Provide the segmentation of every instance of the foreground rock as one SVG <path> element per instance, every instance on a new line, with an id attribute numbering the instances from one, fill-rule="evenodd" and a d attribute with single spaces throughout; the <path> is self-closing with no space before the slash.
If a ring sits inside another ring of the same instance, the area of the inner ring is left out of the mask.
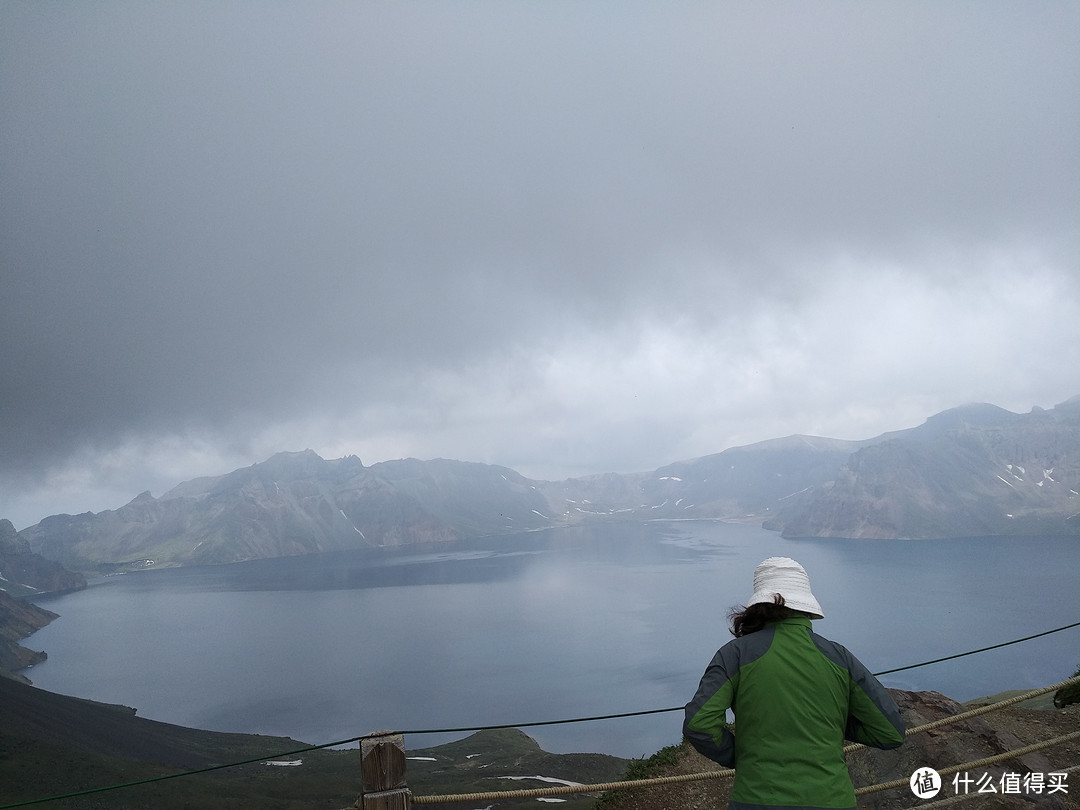
<path id="1" fill-rule="evenodd" d="M 912 736 L 898 749 L 889 752 L 867 750 L 856 752 L 848 758 L 856 785 L 878 784 L 897 779 L 908 779 L 917 769 L 927 767 L 939 769 L 987 758 L 1075 731 L 1080 727 L 1080 707 L 1044 710 L 1013 706 Z M 967 777 L 995 787 L 996 793 L 985 793 L 972 800 L 980 808 L 1080 807 L 1080 779 L 1074 776 L 1071 793 L 1022 793 L 1002 793 L 1003 775 L 1049 774 L 1080 763 L 1080 740 L 1074 740 L 1055 747 L 1009 759 L 997 764 L 975 767 L 966 772 Z M 891 690 L 909 727 L 915 727 L 961 713 L 969 709 L 936 692 L 910 692 Z M 917 799 L 908 787 L 865 796 L 859 806 L 875 810 L 916 806 L 924 801 Z M 952 775 L 948 775 L 938 799 L 956 795 Z M 973 783 L 966 788 L 972 793 L 978 793 L 980 785 Z M 961 794 L 965 790 L 962 781 L 957 785 Z"/>
<path id="2" fill-rule="evenodd" d="M 859 797 L 859 810 L 888 810 L 920 806 L 928 802 L 915 796 L 906 784 L 912 773 L 926 767 L 941 769 L 985 758 L 1075 731 L 1080 727 L 1080 704 L 1054 710 L 1050 701 L 1042 703 L 1052 708 L 1042 709 L 1014 706 L 934 730 L 910 736 L 900 748 L 892 751 L 860 750 L 847 757 L 856 788 L 903 779 L 906 786 Z M 1080 764 L 1080 741 L 1076 740 L 994 765 L 974 767 L 965 774 L 973 780 L 968 790 L 976 795 L 985 773 L 998 792 L 974 796 L 965 806 L 988 810 L 1060 810 L 1080 807 L 1080 779 L 1075 772 L 1066 777 L 1069 792 L 1035 793 L 1003 794 L 1001 788 L 1003 774 L 1050 774 Z M 602 805 L 603 810 L 706 810 L 725 807 L 730 797 L 731 780 L 724 778 L 608 794 Z M 891 691 L 909 728 L 964 712 L 967 708 L 938 693 Z M 718 767 L 685 744 L 651 771 L 650 777 L 714 771 Z M 936 799 L 951 798 L 956 794 L 950 774 Z"/>

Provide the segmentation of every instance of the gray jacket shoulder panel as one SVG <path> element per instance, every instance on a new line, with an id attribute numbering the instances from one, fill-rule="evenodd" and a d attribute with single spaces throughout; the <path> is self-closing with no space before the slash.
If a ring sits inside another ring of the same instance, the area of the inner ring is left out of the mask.
<path id="1" fill-rule="evenodd" d="M 702 754 L 727 767 L 734 766 L 734 740 L 722 717 L 714 718 L 713 722 L 722 728 L 713 727 L 708 730 L 692 728 L 691 722 L 712 698 L 726 688 L 730 688 L 729 683 L 744 666 L 760 658 L 771 648 L 776 632 L 770 627 L 749 635 L 734 639 L 723 646 L 716 652 L 701 679 L 698 690 L 692 700 L 686 705 L 683 729 L 684 736 Z"/>
<path id="2" fill-rule="evenodd" d="M 760 631 L 729 641 L 716 652 L 706 671 L 695 699 L 687 707 L 699 708 L 727 680 L 734 676 L 741 668 L 763 656 L 771 647 L 775 634 L 775 628 L 767 627 Z"/>
<path id="3" fill-rule="evenodd" d="M 887 741 L 874 738 L 868 739 L 862 731 L 863 723 L 873 718 L 859 717 L 855 712 L 849 718 L 845 734 L 846 739 L 863 743 L 880 748 L 896 748 L 903 742 L 905 725 L 900 715 L 898 707 L 892 697 L 876 677 L 852 654 L 842 645 L 822 637 L 811 631 L 810 635 L 816 647 L 826 658 L 847 671 L 851 682 L 862 692 L 885 721 L 895 729 L 897 740 Z"/>
<path id="4" fill-rule="evenodd" d="M 887 706 L 893 702 L 891 697 L 880 683 L 855 656 L 842 645 L 818 635 L 811 631 L 810 635 L 817 649 L 829 660 L 848 671 L 851 678 L 876 704 Z"/>

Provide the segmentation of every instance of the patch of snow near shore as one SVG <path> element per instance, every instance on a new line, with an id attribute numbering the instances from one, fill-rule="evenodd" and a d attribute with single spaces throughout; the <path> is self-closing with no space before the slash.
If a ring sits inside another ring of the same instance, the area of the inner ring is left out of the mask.
<path id="1" fill-rule="evenodd" d="M 272 766 L 279 766 L 290 767 L 301 766 L 304 760 L 300 759 L 299 760 L 283 761 L 284 760 L 274 761 L 267 761 L 262 764 Z"/>
<path id="2" fill-rule="evenodd" d="M 537 775 L 533 776 L 503 776 L 498 778 L 520 781 L 532 779 L 545 782 L 569 786 L 581 786 L 583 783 L 542 776 Z"/>

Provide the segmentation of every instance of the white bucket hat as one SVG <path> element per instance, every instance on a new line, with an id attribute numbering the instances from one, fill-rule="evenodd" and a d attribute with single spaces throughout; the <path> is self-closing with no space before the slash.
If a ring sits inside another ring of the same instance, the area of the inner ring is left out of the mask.
<path id="1" fill-rule="evenodd" d="M 793 559 L 785 557 L 770 557 L 759 564 L 755 570 L 753 580 L 754 592 L 746 607 L 762 603 L 773 603 L 775 594 L 780 594 L 784 599 L 786 607 L 809 614 L 814 619 L 825 618 L 821 607 L 811 591 L 808 575 L 803 567 Z"/>

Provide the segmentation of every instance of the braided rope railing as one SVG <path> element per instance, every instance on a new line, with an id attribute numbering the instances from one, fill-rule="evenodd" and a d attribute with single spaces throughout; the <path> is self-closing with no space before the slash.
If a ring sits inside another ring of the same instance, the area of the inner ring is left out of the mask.
<path id="1" fill-rule="evenodd" d="M 1060 744 L 1080 737 L 1080 731 L 1075 731 L 1044 741 L 1008 751 L 992 756 L 936 770 L 938 774 L 943 776 L 997 763 Z M 856 789 L 856 796 L 909 786 L 909 779 L 900 779 Z"/>
<path id="2" fill-rule="evenodd" d="M 691 774 L 585 785 L 570 785 L 510 791 L 420 796 L 412 796 L 412 805 L 425 805 L 553 797 L 664 785 L 729 777 L 734 775 L 735 769 L 722 769 Z M 994 703 L 908 729 L 905 736 L 910 736 L 992 712 L 1080 682 L 1080 676 L 1074 676 L 1059 683 L 1044 687 Z M 995 763 L 1059 744 L 1080 737 L 1078 731 L 984 759 L 949 767 L 938 771 L 944 775 Z M 909 785 L 908 779 L 857 788 L 856 795 L 863 795 Z M 847 753 L 867 747 L 854 742 L 843 749 Z"/>

